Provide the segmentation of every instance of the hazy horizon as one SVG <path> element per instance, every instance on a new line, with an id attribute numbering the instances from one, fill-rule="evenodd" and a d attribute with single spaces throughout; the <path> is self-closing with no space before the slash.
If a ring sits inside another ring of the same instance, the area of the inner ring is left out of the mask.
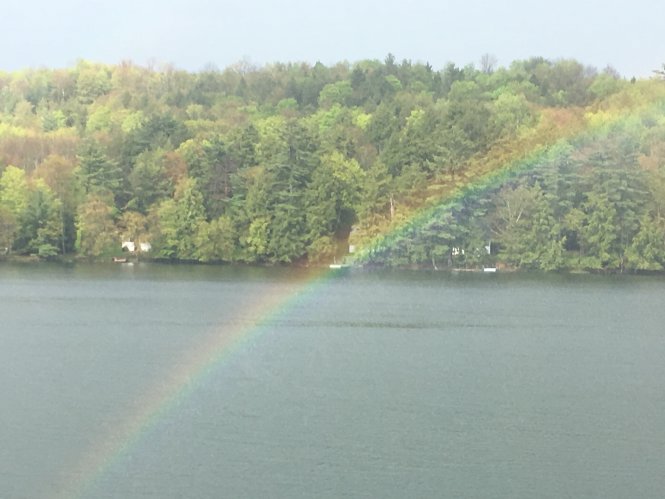
<path id="1" fill-rule="evenodd" d="M 617 1 L 589 0 L 582 5 L 572 0 L 562 0 L 552 7 L 522 0 L 486 4 L 478 0 L 457 4 L 419 0 L 409 3 L 341 0 L 333 6 L 322 6 L 299 0 L 286 0 L 278 5 L 262 0 L 218 4 L 210 0 L 174 0 L 168 4 L 151 0 L 138 3 L 122 0 L 111 3 L 79 0 L 63 0 L 57 4 L 39 0 L 7 5 L 3 14 L 4 30 L 9 49 L 0 54 L 0 70 L 9 71 L 39 67 L 69 67 L 81 59 L 110 64 L 131 60 L 138 64 L 171 64 L 180 69 L 196 72 L 211 65 L 221 69 L 245 60 L 260 66 L 276 62 L 321 62 L 327 65 L 370 59 L 383 60 L 389 52 L 399 61 L 429 62 L 435 69 L 442 69 L 449 61 L 461 66 L 478 63 L 483 54 L 493 54 L 499 66 L 509 66 L 512 61 L 538 56 L 552 60 L 572 59 L 601 70 L 609 64 L 625 77 L 647 77 L 665 61 L 659 37 L 660 20 L 665 16 L 665 5 L 643 0 L 635 0 L 629 9 Z"/>

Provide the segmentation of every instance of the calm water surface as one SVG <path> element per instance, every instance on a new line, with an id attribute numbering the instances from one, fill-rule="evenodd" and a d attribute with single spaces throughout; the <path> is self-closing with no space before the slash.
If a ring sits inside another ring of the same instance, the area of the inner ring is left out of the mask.
<path id="1" fill-rule="evenodd" d="M 0 264 L 0 497 L 4 499 L 68 497 L 105 499 L 172 498 L 566 498 L 662 498 L 665 487 L 665 281 L 664 277 L 479 275 L 397 271 L 351 271 L 330 276 L 298 293 L 308 276 L 303 270 L 151 265 L 65 266 Z M 140 420 L 141 411 L 177 370 L 194 372 L 190 352 L 231 330 L 246 330 L 245 340 L 202 375 L 193 376 L 190 388 L 157 414 Z M 290 298 L 278 313 L 266 314 L 256 307 L 274 298 Z M 123 428 L 140 429 L 129 441 Z M 253 327 L 259 313 L 266 320 Z"/>

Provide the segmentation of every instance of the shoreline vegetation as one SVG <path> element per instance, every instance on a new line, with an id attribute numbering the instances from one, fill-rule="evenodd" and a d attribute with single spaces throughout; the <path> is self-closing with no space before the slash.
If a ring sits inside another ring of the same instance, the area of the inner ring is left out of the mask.
<path id="1" fill-rule="evenodd" d="M 652 79 L 626 80 L 610 67 L 598 71 L 573 60 L 549 60 L 537 57 L 496 68 L 491 57 L 484 57 L 479 67 L 450 64 L 438 70 L 426 63 L 398 60 L 390 54 L 384 59 L 335 64 L 278 63 L 260 67 L 241 65 L 192 73 L 169 67 L 143 67 L 127 62 L 111 66 L 83 61 L 70 68 L 0 72 L 0 254 L 0 261 L 58 260 L 111 262 L 111 258 L 136 258 L 120 251 L 123 243 L 150 248 L 138 258 L 154 261 L 326 267 L 335 261 L 351 265 L 443 270 L 497 268 L 501 271 L 532 270 L 576 272 L 662 272 L 665 268 L 665 83 L 662 72 Z"/>
<path id="2" fill-rule="evenodd" d="M 256 262 L 251 263 L 239 262 L 180 260 L 144 257 L 140 258 L 132 257 L 91 258 L 78 255 L 60 255 L 46 259 L 37 255 L 19 255 L 13 254 L 0 256 L 0 267 L 4 264 L 15 265 L 53 264 L 60 265 L 106 265 L 110 267 L 116 265 L 152 264 L 159 265 L 188 265 L 222 267 L 241 267 L 270 268 L 275 267 L 301 269 L 328 269 L 332 272 L 343 272 L 351 269 L 368 271 L 384 269 L 389 270 L 402 270 L 456 274 L 457 273 L 473 273 L 478 274 L 489 273 L 514 274 L 552 272 L 565 275 L 623 275 L 660 276 L 665 275 L 665 270 L 643 270 L 635 269 L 631 270 L 609 269 L 569 269 L 547 270 L 512 267 L 501 264 L 494 267 L 438 267 L 434 268 L 430 265 L 391 265 L 366 263 L 362 264 L 343 264 L 338 267 L 334 267 L 327 263 L 317 262 L 286 263 Z"/>

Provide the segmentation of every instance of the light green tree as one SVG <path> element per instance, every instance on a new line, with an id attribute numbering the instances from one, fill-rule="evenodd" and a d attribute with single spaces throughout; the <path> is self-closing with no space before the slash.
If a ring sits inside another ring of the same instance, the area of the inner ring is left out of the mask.
<path id="1" fill-rule="evenodd" d="M 82 255 L 90 257 L 98 257 L 111 253 L 120 249 L 120 243 L 113 217 L 114 213 L 113 203 L 109 195 L 100 194 L 87 194 L 84 202 L 79 205 L 77 211 L 77 248 Z"/>
<path id="2" fill-rule="evenodd" d="M 561 268 L 564 264 L 565 238 L 562 234 L 562 227 L 556 220 L 544 192 L 538 184 L 532 187 L 522 185 L 515 187 L 505 187 L 498 196 L 492 228 L 494 237 L 501 247 L 500 258 L 516 267 L 533 269 L 554 270 Z"/>
<path id="3" fill-rule="evenodd" d="M 30 194 L 25 173 L 22 169 L 9 165 L 2 173 L 0 177 L 0 208 L 2 208 L 2 225 L 0 238 L 3 239 L 1 245 L 3 252 L 6 247 L 8 252 L 13 250 L 16 239 L 22 226 L 22 222 L 28 207 Z"/>
<path id="4" fill-rule="evenodd" d="M 223 215 L 218 218 L 210 222 L 203 221 L 199 225 L 196 237 L 196 250 L 195 255 L 198 260 L 203 262 L 218 261 L 230 261 L 234 259 L 236 243 L 235 229 L 232 221 L 229 216 Z"/>
<path id="5" fill-rule="evenodd" d="M 9 165 L 2 173 L 0 177 L 0 204 L 11 213 L 17 219 L 21 218 L 26 209 L 29 202 L 29 190 L 27 181 L 25 171 L 19 168 Z"/>

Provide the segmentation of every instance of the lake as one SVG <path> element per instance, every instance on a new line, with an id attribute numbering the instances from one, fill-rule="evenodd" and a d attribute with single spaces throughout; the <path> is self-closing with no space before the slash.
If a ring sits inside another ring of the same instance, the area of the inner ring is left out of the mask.
<path id="1" fill-rule="evenodd" d="M 665 277 L 520 274 L 485 274 L 350 269 L 323 275 L 300 269 L 143 264 L 101 265 L 5 264 L 0 266 L 0 498 L 78 498 L 291 498 L 661 498 L 665 489 Z"/>

